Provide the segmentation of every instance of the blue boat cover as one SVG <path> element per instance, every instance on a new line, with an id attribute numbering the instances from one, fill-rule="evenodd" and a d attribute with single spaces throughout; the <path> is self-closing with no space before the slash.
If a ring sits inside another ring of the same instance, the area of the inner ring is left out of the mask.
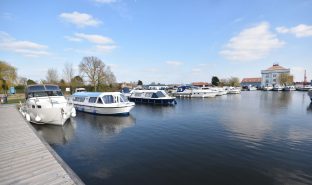
<path id="1" fill-rule="evenodd" d="M 102 92 L 77 92 L 75 93 L 71 96 L 82 97 L 96 97 L 100 96 L 100 94 L 104 93 Z"/>

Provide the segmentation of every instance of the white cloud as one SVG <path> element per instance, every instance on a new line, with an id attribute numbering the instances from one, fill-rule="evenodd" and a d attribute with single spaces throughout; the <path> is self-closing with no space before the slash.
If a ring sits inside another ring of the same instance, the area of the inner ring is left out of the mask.
<path id="1" fill-rule="evenodd" d="M 117 0 L 93 0 L 98 3 L 109 4 L 117 2 Z"/>
<path id="2" fill-rule="evenodd" d="M 99 45 L 95 46 L 95 47 L 98 52 L 100 52 L 107 53 L 112 51 L 112 50 L 116 48 L 116 46 L 114 45 Z"/>
<path id="3" fill-rule="evenodd" d="M 94 16 L 84 13 L 80 13 L 75 11 L 71 13 L 61 13 L 59 16 L 63 21 L 71 23 L 77 26 L 77 27 L 81 27 L 81 28 L 89 26 L 97 26 L 102 23 L 101 21 L 94 18 L 92 17 Z"/>
<path id="4" fill-rule="evenodd" d="M 262 58 L 269 54 L 272 49 L 282 47 L 284 44 L 284 42 L 278 39 L 274 34 L 269 31 L 270 27 L 268 23 L 264 22 L 250 28 L 248 28 L 242 31 L 236 36 L 230 39 L 230 41 L 226 44 L 225 49 L 220 52 L 221 55 L 230 60 L 244 61 L 257 60 Z"/>
<path id="5" fill-rule="evenodd" d="M 312 26 L 307 25 L 303 24 L 301 24 L 299 25 L 291 28 L 281 27 L 277 27 L 276 30 L 277 32 L 282 33 L 289 33 L 293 34 L 297 37 L 299 38 L 303 37 L 307 37 L 312 36 Z"/>
<path id="6" fill-rule="evenodd" d="M 69 41 L 76 42 L 80 42 L 83 40 L 81 38 L 69 36 L 67 36 L 63 37 Z"/>
<path id="7" fill-rule="evenodd" d="M 110 44 L 114 43 L 112 39 L 108 37 L 105 37 L 100 35 L 92 34 L 76 33 L 73 35 L 75 36 L 70 38 L 72 39 L 81 40 L 85 40 L 91 42 L 91 43 L 102 44 Z"/>
<path id="8" fill-rule="evenodd" d="M 182 62 L 178 61 L 166 61 L 166 64 L 174 66 L 179 66 L 183 64 Z"/>
<path id="9" fill-rule="evenodd" d="M 36 57 L 48 55 L 51 54 L 47 51 L 46 51 L 48 47 L 46 45 L 42 45 L 34 42 L 29 41 L 25 41 L 21 40 L 22 41 L 17 40 L 9 35 L 8 33 L 0 31 L 0 50 L 3 50 L 12 52 L 16 53 L 29 57 Z"/>

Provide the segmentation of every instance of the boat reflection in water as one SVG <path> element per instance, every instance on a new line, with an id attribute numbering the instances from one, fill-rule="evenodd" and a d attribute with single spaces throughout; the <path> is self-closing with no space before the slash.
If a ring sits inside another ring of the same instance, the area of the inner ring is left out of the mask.
<path id="1" fill-rule="evenodd" d="M 82 113 L 77 116 L 77 120 L 84 122 L 84 124 L 88 124 L 92 127 L 98 130 L 101 130 L 103 134 L 108 135 L 114 135 L 119 133 L 125 128 L 132 127 L 135 123 L 136 121 L 134 117 L 130 114 L 131 115 L 116 116 L 112 115 L 108 116 L 97 115 L 86 113 Z"/>
<path id="2" fill-rule="evenodd" d="M 44 125 L 32 124 L 32 125 L 37 131 L 37 133 L 43 137 L 47 143 L 52 144 L 62 145 L 67 143 L 72 139 L 75 134 L 75 130 L 76 126 L 74 119 L 69 119 L 71 120 L 67 120 L 63 126 L 51 125 Z"/>
<path id="3" fill-rule="evenodd" d="M 310 113 L 312 113 L 312 101 L 307 108 L 307 111 Z"/>

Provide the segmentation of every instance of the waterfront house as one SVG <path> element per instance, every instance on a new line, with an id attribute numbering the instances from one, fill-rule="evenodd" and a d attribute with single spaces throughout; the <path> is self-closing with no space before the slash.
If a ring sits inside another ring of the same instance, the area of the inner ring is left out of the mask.
<path id="1" fill-rule="evenodd" d="M 290 69 L 288 68 L 283 67 L 278 64 L 272 64 L 274 65 L 265 70 L 262 70 L 261 73 L 262 77 L 261 84 L 262 87 L 267 86 L 271 86 L 280 85 L 278 79 L 281 74 L 286 74 L 290 75 Z"/>
<path id="2" fill-rule="evenodd" d="M 252 86 L 255 87 L 260 87 L 261 85 L 262 78 L 243 78 L 241 82 L 241 86 L 244 87 Z"/>

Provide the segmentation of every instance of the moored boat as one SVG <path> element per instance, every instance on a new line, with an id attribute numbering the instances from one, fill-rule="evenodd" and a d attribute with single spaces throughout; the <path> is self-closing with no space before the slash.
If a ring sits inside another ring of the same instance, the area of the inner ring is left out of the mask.
<path id="1" fill-rule="evenodd" d="M 311 101 L 312 101 L 312 90 L 309 90 L 308 93 L 309 96 Z"/>
<path id="2" fill-rule="evenodd" d="M 306 86 L 296 87 L 296 90 L 301 91 L 307 91 L 312 90 L 312 86 L 310 85 L 304 85 Z"/>
<path id="3" fill-rule="evenodd" d="M 241 92 L 241 90 L 239 88 L 231 87 L 227 89 L 227 93 L 230 94 L 240 94 Z"/>
<path id="4" fill-rule="evenodd" d="M 45 85 L 33 85 L 27 86 L 25 94 L 26 102 L 20 106 L 20 112 L 25 116 L 27 121 L 38 124 L 47 124 L 62 125 L 71 117 L 76 117 L 76 111 L 73 105 L 72 101 L 65 99 L 58 85 Z"/>
<path id="5" fill-rule="evenodd" d="M 273 91 L 283 91 L 284 87 L 279 85 L 275 85 L 273 88 Z"/>
<path id="6" fill-rule="evenodd" d="M 174 96 L 181 97 L 190 97 L 192 94 L 192 89 L 194 89 L 190 86 L 181 86 L 177 88 L 177 89 L 173 94 Z"/>
<path id="7" fill-rule="evenodd" d="M 131 94 L 128 98 L 131 101 L 137 103 L 155 104 L 164 105 L 173 105 L 177 104 L 175 97 L 172 97 L 167 94 L 164 90 L 133 90 Z"/>
<path id="8" fill-rule="evenodd" d="M 214 97 L 218 95 L 219 92 L 217 90 L 206 88 L 202 87 L 204 88 L 193 89 L 192 92 L 191 97 L 196 98 Z"/>
<path id="9" fill-rule="evenodd" d="M 72 95 L 72 99 L 75 107 L 77 111 L 87 112 L 89 113 L 106 115 L 125 114 L 129 114 L 130 111 L 134 108 L 135 104 L 136 103 L 130 102 L 128 100 L 122 93 L 118 92 L 77 92 Z"/>
<path id="10" fill-rule="evenodd" d="M 284 91 L 295 91 L 296 90 L 295 86 L 286 86 L 284 89 Z"/>
<path id="11" fill-rule="evenodd" d="M 269 91 L 273 90 L 273 86 L 266 86 L 264 87 L 263 88 L 264 91 Z"/>

